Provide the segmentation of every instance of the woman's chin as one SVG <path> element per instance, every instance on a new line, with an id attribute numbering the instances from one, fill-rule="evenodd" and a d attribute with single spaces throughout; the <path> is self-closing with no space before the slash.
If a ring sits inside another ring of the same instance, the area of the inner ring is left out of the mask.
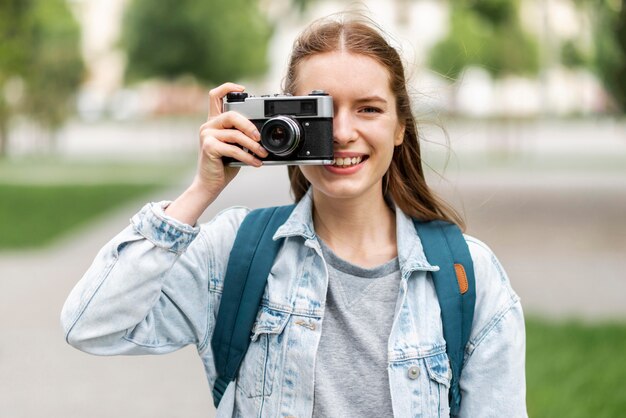
<path id="1" fill-rule="evenodd" d="M 349 199 L 362 198 L 371 199 L 373 192 L 382 193 L 381 185 L 371 185 L 369 186 L 359 181 L 354 181 L 357 179 L 336 179 L 333 181 L 324 181 L 312 183 L 314 189 L 326 196 L 336 199 Z"/>

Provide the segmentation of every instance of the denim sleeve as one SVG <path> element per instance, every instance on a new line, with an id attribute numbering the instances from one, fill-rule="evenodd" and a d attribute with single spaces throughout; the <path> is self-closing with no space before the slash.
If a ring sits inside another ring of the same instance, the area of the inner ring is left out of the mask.
<path id="1" fill-rule="evenodd" d="M 61 320 L 67 342 L 82 351 L 100 355 L 131 354 L 159 354 L 173 351 L 189 344 L 196 344 L 202 349 L 213 329 L 214 311 L 218 302 L 215 290 L 219 290 L 225 263 L 240 222 L 246 211 L 238 209 L 223 212 L 208 224 L 201 227 L 192 227 L 167 216 L 164 212 L 167 202 L 147 204 L 131 220 L 131 224 L 102 248 L 88 270 L 69 295 L 62 310 Z"/>
<path id="2" fill-rule="evenodd" d="M 476 305 L 472 332 L 466 349 L 464 366 L 460 381 L 462 399 L 460 417 L 527 417 L 525 373 L 525 325 L 520 299 L 511 287 L 509 280 L 498 260 L 488 247 L 479 241 L 468 237 L 468 242 L 474 263 L 476 279 Z"/>

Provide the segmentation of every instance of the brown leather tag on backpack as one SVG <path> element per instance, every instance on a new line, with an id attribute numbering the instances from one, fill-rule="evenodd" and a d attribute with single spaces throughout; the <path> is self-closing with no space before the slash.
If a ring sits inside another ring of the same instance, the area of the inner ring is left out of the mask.
<path id="1" fill-rule="evenodd" d="M 462 264 L 454 264 L 454 266 L 461 294 L 465 294 L 468 291 L 469 287 L 466 273 Z"/>

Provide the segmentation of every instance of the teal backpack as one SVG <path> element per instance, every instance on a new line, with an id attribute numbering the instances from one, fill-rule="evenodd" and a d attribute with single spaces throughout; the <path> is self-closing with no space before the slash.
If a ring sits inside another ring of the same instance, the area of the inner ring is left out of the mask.
<path id="1" fill-rule="evenodd" d="M 249 213 L 243 221 L 238 231 L 228 263 L 223 292 L 211 344 L 218 376 L 213 387 L 214 403 L 217 407 L 229 383 L 235 379 L 240 365 L 249 346 L 252 327 L 255 321 L 268 276 L 283 239 L 274 241 L 272 237 L 278 228 L 287 220 L 295 205 L 256 209 Z M 426 257 L 430 264 L 439 266 L 439 271 L 431 272 L 441 310 L 444 337 L 446 341 L 446 349 L 452 371 L 452 377 L 449 394 L 451 415 L 458 415 L 461 401 L 459 381 L 463 365 L 464 349 L 468 342 L 473 320 L 475 300 L 475 282 L 473 264 L 466 242 L 460 230 L 456 225 L 442 221 L 431 221 L 425 222 L 414 220 L 414 224 L 423 246 Z"/>

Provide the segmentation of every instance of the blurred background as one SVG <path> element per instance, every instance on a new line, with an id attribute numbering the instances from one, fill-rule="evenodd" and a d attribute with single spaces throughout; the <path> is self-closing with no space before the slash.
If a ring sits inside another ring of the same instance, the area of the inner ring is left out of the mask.
<path id="1" fill-rule="evenodd" d="M 405 59 L 430 183 L 465 215 L 471 233 L 487 243 L 497 253 L 522 301 L 527 317 L 527 386 L 529 414 L 533 417 L 619 417 L 626 408 L 626 305 L 623 301 L 626 278 L 626 0 L 373 0 L 360 2 L 295 0 L 1 0 L 0 5 L 0 331 L 0 417 L 213 417 L 212 402 L 201 364 L 192 347 L 164 357 L 100 358 L 81 353 L 65 345 L 58 318 L 64 299 L 99 250 L 145 202 L 175 198 L 192 178 L 195 168 L 198 127 L 206 120 L 208 89 L 228 80 L 242 83 L 254 94 L 279 93 L 292 42 L 299 31 L 316 18 L 347 10 L 360 10 L 381 25 Z M 244 169 L 202 219 L 233 203 L 256 207 L 290 202 L 285 167 L 267 167 L 258 170 Z"/>

